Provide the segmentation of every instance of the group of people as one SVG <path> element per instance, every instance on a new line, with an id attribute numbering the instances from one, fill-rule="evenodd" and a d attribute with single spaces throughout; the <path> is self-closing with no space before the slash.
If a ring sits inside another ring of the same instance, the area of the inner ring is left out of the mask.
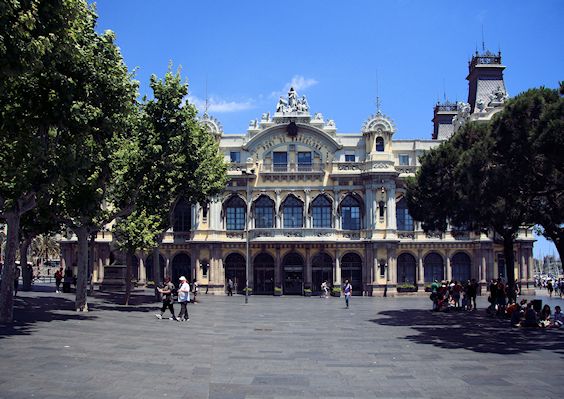
<path id="1" fill-rule="evenodd" d="M 191 285 L 185 276 L 180 276 L 178 290 L 171 281 L 170 277 L 166 276 L 163 284 L 161 287 L 157 287 L 158 292 L 162 295 L 162 305 L 160 313 L 154 315 L 159 319 L 163 319 L 164 312 L 168 309 L 171 314 L 170 320 L 180 321 L 189 321 L 188 306 L 189 302 L 197 303 L 197 295 L 199 291 L 199 287 L 196 279 Z M 177 317 L 175 313 L 174 308 L 174 296 L 177 295 L 177 300 L 180 305 L 180 311 Z"/>
<path id="2" fill-rule="evenodd" d="M 479 285 L 475 279 L 471 279 L 464 283 L 454 280 L 450 282 L 446 281 L 439 282 L 437 279 L 432 283 L 430 288 L 431 290 L 430 298 L 433 303 L 433 311 L 444 311 L 449 309 L 464 310 L 477 310 L 476 298 L 479 290 Z"/>
<path id="3" fill-rule="evenodd" d="M 564 323 L 564 315 L 561 311 L 561 306 L 555 306 L 553 315 L 549 305 L 545 304 L 539 313 L 535 310 L 533 301 L 528 302 L 525 298 L 519 303 L 515 302 L 507 306 L 506 313 L 511 318 L 511 325 L 514 327 L 541 328 L 560 328 Z"/>

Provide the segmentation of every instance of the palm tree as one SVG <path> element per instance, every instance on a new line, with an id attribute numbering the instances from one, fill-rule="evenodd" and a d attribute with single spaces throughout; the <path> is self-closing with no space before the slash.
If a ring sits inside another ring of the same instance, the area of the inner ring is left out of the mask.
<path id="1" fill-rule="evenodd" d="M 37 262 L 38 258 L 40 260 L 39 264 L 41 265 L 43 261 L 48 260 L 54 258 L 58 258 L 60 253 L 60 247 L 58 242 L 55 236 L 41 234 L 34 238 L 32 242 L 31 247 L 32 256 Z"/>

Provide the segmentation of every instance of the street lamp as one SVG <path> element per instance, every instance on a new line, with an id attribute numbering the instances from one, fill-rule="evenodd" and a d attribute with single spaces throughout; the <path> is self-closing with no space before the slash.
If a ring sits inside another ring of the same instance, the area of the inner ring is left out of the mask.
<path id="1" fill-rule="evenodd" d="M 249 263 L 250 251 L 249 247 L 250 241 L 249 232 L 250 212 L 251 208 L 250 203 L 251 200 L 249 180 L 254 177 L 254 168 L 249 170 L 242 170 L 242 175 L 246 177 L 246 193 L 247 205 L 245 225 L 246 249 L 246 257 L 245 272 L 246 276 L 245 293 L 245 304 L 249 303 L 248 302 L 249 292 Z"/>

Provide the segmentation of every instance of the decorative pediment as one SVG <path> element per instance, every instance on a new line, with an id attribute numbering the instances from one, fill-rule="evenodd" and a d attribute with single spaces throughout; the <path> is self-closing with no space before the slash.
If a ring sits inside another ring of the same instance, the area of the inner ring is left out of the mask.
<path id="1" fill-rule="evenodd" d="M 221 123 L 214 117 L 207 114 L 207 112 L 205 112 L 200 120 L 200 124 L 206 128 L 209 132 L 211 134 L 218 140 L 223 134 L 223 128 Z"/>
<path id="2" fill-rule="evenodd" d="M 262 131 L 250 139 L 243 147 L 243 149 L 252 153 L 258 153 L 259 157 L 264 153 L 282 144 L 301 144 L 309 147 L 319 152 L 326 153 L 324 152 L 333 153 L 338 150 L 342 149 L 342 145 L 333 137 L 328 133 L 318 128 L 305 124 L 292 122 L 288 124 L 277 124 Z M 292 126 L 291 132 L 287 129 Z M 294 128 L 298 128 L 294 133 Z"/>
<path id="3" fill-rule="evenodd" d="M 378 111 L 376 114 L 370 116 L 367 120 L 363 125 L 362 129 L 362 133 L 366 133 L 373 132 L 380 133 L 387 132 L 391 134 L 395 133 L 395 124 L 390 118 Z"/>

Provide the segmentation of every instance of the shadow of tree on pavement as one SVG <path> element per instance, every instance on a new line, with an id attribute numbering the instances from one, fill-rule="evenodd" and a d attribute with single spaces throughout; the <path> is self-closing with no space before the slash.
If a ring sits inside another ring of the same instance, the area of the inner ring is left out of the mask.
<path id="1" fill-rule="evenodd" d="M 0 325 L 0 339 L 15 335 L 26 335 L 34 332 L 34 325 L 38 323 L 47 322 L 75 320 L 92 320 L 97 317 L 88 313 L 77 313 L 75 309 L 75 301 L 61 297 L 43 296 L 34 297 L 15 298 L 14 305 L 14 320 L 12 324 Z"/>
<path id="2" fill-rule="evenodd" d="M 540 329 L 512 328 L 508 320 L 502 320 L 489 316 L 485 311 L 469 312 L 433 312 L 429 310 L 413 309 L 383 311 L 378 313 L 381 318 L 369 320 L 379 325 L 394 327 L 408 327 L 418 333 L 399 338 L 408 340 L 418 344 L 425 344 L 447 349 L 465 349 L 481 353 L 514 354 L 540 350 L 549 350 L 564 356 L 564 331 L 553 329 Z"/>

